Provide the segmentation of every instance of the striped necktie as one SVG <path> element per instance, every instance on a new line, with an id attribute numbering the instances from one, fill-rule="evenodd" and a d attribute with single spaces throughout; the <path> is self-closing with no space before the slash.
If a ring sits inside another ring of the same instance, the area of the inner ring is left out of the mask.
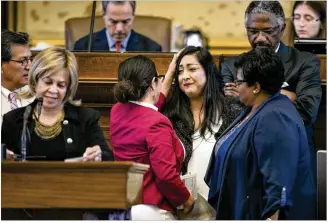
<path id="1" fill-rule="evenodd" d="M 116 52 L 120 52 L 121 48 L 121 42 L 119 41 L 118 40 L 115 44 Z"/>
<path id="2" fill-rule="evenodd" d="M 9 99 L 11 106 L 11 110 L 13 110 L 17 108 L 18 108 L 16 97 L 16 93 L 15 92 L 11 92 L 9 95 Z"/>

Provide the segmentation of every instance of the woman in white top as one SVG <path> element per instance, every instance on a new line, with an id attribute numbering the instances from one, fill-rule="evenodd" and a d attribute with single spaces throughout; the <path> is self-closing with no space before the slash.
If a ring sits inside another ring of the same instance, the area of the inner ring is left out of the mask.
<path id="1" fill-rule="evenodd" d="M 217 137 L 223 132 L 241 111 L 241 106 L 231 100 L 224 97 L 222 92 L 220 76 L 211 54 L 205 48 L 189 46 L 180 52 L 177 60 L 177 64 L 175 72 L 175 81 L 172 93 L 168 99 L 163 112 L 170 119 L 179 138 L 182 142 L 185 148 L 186 154 L 182 170 L 182 174 L 196 174 L 196 185 L 199 193 L 207 200 L 209 188 L 204 181 L 205 173 L 208 165 L 209 159 Z"/>

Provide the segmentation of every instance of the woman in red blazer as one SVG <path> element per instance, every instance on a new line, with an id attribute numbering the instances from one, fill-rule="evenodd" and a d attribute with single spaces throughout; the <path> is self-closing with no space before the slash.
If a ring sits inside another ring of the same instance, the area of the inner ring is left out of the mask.
<path id="1" fill-rule="evenodd" d="M 143 183 L 143 205 L 132 206 L 131 213 L 132 220 L 175 220 L 175 216 L 178 206 L 183 205 L 184 213 L 189 213 L 193 207 L 194 201 L 186 187 L 180 178 L 180 172 L 184 157 L 184 150 L 183 146 L 176 135 L 172 125 L 168 118 L 158 112 L 158 108 L 164 104 L 166 96 L 172 82 L 175 65 L 176 55 L 171 63 L 165 80 L 159 79 L 154 62 L 147 57 L 139 55 L 126 60 L 119 65 L 118 75 L 119 81 L 114 88 L 114 96 L 119 102 L 112 107 L 110 118 L 110 137 L 113 148 L 114 158 L 118 161 L 132 161 L 150 165 L 150 169 L 145 173 Z"/>

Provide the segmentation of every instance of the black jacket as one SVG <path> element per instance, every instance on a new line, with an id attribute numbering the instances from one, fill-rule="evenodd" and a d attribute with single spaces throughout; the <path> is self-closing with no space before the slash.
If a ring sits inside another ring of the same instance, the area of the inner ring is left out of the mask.
<path id="1" fill-rule="evenodd" d="M 297 96 L 295 101 L 293 102 L 297 110 L 301 116 L 305 124 L 311 124 L 315 122 L 317 116 L 322 94 L 320 75 L 320 60 L 314 54 L 300 51 L 295 48 L 287 46 L 281 42 L 277 55 L 282 59 L 285 71 L 285 81 L 288 85 L 288 87 L 285 83 L 283 89 L 290 91 L 295 92 Z M 233 82 L 236 78 L 237 70 L 234 66 L 235 58 L 230 58 L 222 63 L 220 69 L 224 83 Z"/>
<path id="2" fill-rule="evenodd" d="M 65 140 L 66 158 L 70 158 L 82 156 L 88 146 L 89 147 L 99 145 L 102 151 L 102 160 L 112 161 L 114 160 L 112 152 L 108 147 L 102 131 L 98 123 L 100 117 L 98 112 L 92 109 L 83 107 L 75 106 L 67 102 L 64 106 L 65 117 L 62 123 L 63 135 Z M 2 144 L 5 144 L 7 148 L 11 150 L 16 154 L 21 154 L 21 147 L 20 142 L 23 126 L 23 117 L 26 107 L 22 107 L 9 112 L 3 116 L 1 135 Z M 32 133 L 34 126 L 31 113 L 27 127 L 30 133 Z M 37 102 L 36 100 L 30 104 L 34 108 Z M 28 155 L 28 145 L 27 147 L 27 157 Z"/>
<path id="3" fill-rule="evenodd" d="M 162 47 L 157 43 L 149 38 L 132 30 L 131 31 L 131 35 L 130 35 L 126 49 L 126 51 L 130 52 L 137 51 L 158 52 L 162 52 Z M 105 28 L 100 31 L 93 34 L 92 39 L 92 44 L 91 51 L 101 51 L 108 52 L 109 50 L 109 46 L 106 35 L 106 30 Z M 74 46 L 73 50 L 76 51 L 86 51 L 88 48 L 88 40 L 89 36 L 85 36 L 78 40 L 77 40 Z"/>

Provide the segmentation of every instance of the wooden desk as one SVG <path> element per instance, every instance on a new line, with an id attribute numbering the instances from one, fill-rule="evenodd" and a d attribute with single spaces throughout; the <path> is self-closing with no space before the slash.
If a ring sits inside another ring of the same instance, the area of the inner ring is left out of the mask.
<path id="1" fill-rule="evenodd" d="M 147 165 L 128 162 L 91 162 L 87 163 L 43 162 L 19 162 L 5 161 L 1 163 L 1 179 L 2 183 L 1 188 L 1 207 L 3 212 L 15 210 L 9 214 L 5 213 L 8 219 L 18 219 L 25 216 L 21 209 L 24 208 L 29 208 L 34 215 L 34 219 L 58 219 L 57 213 L 65 213 L 65 217 L 59 219 L 82 219 L 83 209 L 89 210 L 96 209 L 125 209 L 131 207 L 131 205 L 142 203 L 142 192 L 143 174 L 150 167 Z M 44 214 L 45 213 L 52 216 L 51 217 Z"/>

